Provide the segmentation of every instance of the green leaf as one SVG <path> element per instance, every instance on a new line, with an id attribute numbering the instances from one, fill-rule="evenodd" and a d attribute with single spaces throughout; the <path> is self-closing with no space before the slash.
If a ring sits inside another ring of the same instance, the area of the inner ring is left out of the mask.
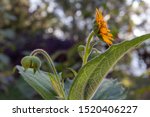
<path id="1" fill-rule="evenodd" d="M 50 78 L 49 78 L 50 76 L 44 72 L 42 71 L 37 71 L 34 75 L 33 69 L 28 69 L 25 71 L 23 67 L 19 66 L 16 66 L 19 71 L 19 72 L 23 77 L 24 80 L 39 93 L 43 98 L 48 100 L 49 99 L 56 99 L 56 94 L 53 89 L 51 85 Z"/>
<path id="2" fill-rule="evenodd" d="M 69 93 L 68 99 L 80 100 L 83 99 L 91 99 L 94 95 L 98 88 L 101 82 L 107 74 L 109 71 L 118 60 L 130 50 L 140 44 L 144 41 L 150 38 L 150 34 L 146 34 L 146 35 L 141 36 L 129 41 L 125 41 L 119 44 L 114 45 L 109 48 L 106 52 L 98 56 L 90 61 L 82 67 L 75 79 Z"/>
<path id="3" fill-rule="evenodd" d="M 66 79 L 64 83 L 64 88 L 66 92 L 67 96 L 68 96 L 70 88 L 73 82 L 73 80 L 67 79 Z"/>
<path id="4" fill-rule="evenodd" d="M 117 100 L 124 99 L 128 96 L 127 95 L 125 88 L 122 87 L 121 83 L 116 80 L 112 79 L 104 79 L 99 87 L 97 91 L 92 99 L 95 100 Z"/>

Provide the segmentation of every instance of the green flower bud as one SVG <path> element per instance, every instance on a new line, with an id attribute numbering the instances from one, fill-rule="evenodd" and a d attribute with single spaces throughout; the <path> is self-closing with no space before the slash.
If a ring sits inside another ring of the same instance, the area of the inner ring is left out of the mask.
<path id="1" fill-rule="evenodd" d="M 29 68 L 33 68 L 34 73 L 38 70 L 40 69 L 41 63 L 40 59 L 38 57 L 34 56 L 25 56 L 23 59 L 22 57 L 21 64 L 24 68 L 26 70 Z"/>

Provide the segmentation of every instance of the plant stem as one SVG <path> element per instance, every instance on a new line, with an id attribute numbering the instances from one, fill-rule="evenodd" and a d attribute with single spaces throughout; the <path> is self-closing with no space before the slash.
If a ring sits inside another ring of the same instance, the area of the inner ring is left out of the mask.
<path id="1" fill-rule="evenodd" d="M 61 95 L 58 93 L 59 96 L 65 99 L 67 98 L 64 90 L 63 89 L 62 85 L 61 84 L 59 76 L 56 70 L 53 62 L 51 58 L 48 54 L 47 52 L 42 49 L 35 49 L 35 50 L 31 52 L 30 56 L 36 56 L 37 54 L 41 54 L 47 59 L 49 67 L 52 68 L 53 73 L 56 77 L 56 82 L 58 83 L 58 87 L 60 91 Z"/>
<path id="2" fill-rule="evenodd" d="M 92 31 L 89 35 L 87 39 L 86 45 L 85 48 L 83 57 L 83 61 L 82 66 L 84 66 L 87 62 L 90 52 L 89 49 L 90 51 L 90 43 L 92 39 L 93 35 L 94 37 L 94 32 Z"/>

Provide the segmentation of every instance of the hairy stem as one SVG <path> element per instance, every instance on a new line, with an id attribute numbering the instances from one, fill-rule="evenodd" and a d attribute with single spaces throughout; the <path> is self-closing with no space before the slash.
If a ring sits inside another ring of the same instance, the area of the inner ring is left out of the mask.
<path id="1" fill-rule="evenodd" d="M 90 45 L 93 35 L 94 37 L 94 32 L 92 31 L 89 35 L 87 39 L 86 45 L 85 48 L 83 57 L 83 61 L 82 66 L 84 66 L 87 62 L 90 52 Z"/>
<path id="2" fill-rule="evenodd" d="M 57 84 L 58 82 L 58 87 L 60 92 L 57 92 L 60 97 L 64 99 L 66 99 L 66 96 L 65 91 L 64 91 L 62 86 L 60 80 L 59 76 L 56 70 L 53 62 L 51 58 L 48 54 L 47 52 L 42 49 L 37 49 L 33 51 L 32 51 L 30 55 L 31 56 L 37 56 L 35 55 L 40 54 L 44 56 L 48 62 L 49 67 L 52 68 L 53 73 L 56 77 L 55 81 L 56 81 Z"/>

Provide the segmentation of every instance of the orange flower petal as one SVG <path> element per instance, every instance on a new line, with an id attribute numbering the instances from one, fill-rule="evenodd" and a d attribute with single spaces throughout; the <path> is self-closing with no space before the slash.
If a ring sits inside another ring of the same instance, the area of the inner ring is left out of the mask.
<path id="1" fill-rule="evenodd" d="M 108 36 L 104 35 L 102 35 L 103 41 L 107 43 L 108 45 L 112 45 L 112 41 L 110 41 Z"/>
<path id="2" fill-rule="evenodd" d="M 110 37 L 112 37 L 114 36 L 110 33 L 106 34 Z"/>
<path id="3" fill-rule="evenodd" d="M 102 27 L 107 27 L 107 24 L 104 20 L 102 23 Z"/>
<path id="4" fill-rule="evenodd" d="M 107 29 L 105 28 L 101 28 L 100 31 L 101 33 L 106 34 L 107 34 Z"/>
<path id="5" fill-rule="evenodd" d="M 99 31 L 98 32 L 102 37 L 103 41 L 109 45 L 112 45 L 113 37 L 112 39 L 113 36 L 110 32 L 110 31 L 107 26 L 107 22 L 105 21 L 104 20 L 102 13 L 100 10 L 96 9 L 96 19 L 95 19 L 99 29 L 98 28 Z"/>
<path id="6" fill-rule="evenodd" d="M 102 12 L 96 8 L 96 21 L 98 21 L 98 22 L 102 20 L 103 20 Z"/>

